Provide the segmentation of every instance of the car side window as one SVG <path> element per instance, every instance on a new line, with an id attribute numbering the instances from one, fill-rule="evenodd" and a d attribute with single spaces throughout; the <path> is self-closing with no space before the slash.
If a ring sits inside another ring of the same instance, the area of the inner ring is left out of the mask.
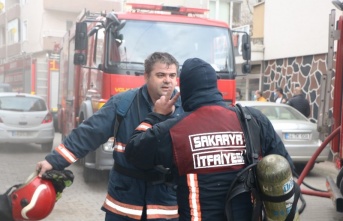
<path id="1" fill-rule="evenodd" d="M 41 99 L 36 99 L 31 105 L 31 106 L 29 110 L 30 111 L 45 111 L 46 109 L 46 107 L 44 101 L 40 100 Z"/>
<path id="2" fill-rule="evenodd" d="M 277 117 L 277 115 L 276 111 L 272 108 L 262 106 L 258 106 L 254 108 L 261 110 L 260 111 L 269 119 L 276 119 Z"/>
<path id="3" fill-rule="evenodd" d="M 291 114 L 289 113 L 281 113 L 280 115 L 280 119 L 284 119 L 287 120 L 291 119 Z"/>

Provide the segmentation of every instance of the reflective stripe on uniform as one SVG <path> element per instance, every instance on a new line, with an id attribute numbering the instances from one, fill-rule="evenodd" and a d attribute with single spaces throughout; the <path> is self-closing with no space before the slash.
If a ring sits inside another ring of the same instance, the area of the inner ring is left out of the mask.
<path id="1" fill-rule="evenodd" d="M 71 152 L 62 144 L 61 144 L 55 148 L 55 151 L 59 153 L 63 158 L 71 164 L 72 163 L 76 162 L 79 159 Z"/>
<path id="2" fill-rule="evenodd" d="M 147 205 L 147 218 L 150 219 L 168 219 L 177 218 L 179 217 L 178 212 L 178 207 L 177 205 L 173 206 L 152 205 Z"/>
<path id="3" fill-rule="evenodd" d="M 199 190 L 197 174 L 187 174 L 187 181 L 189 189 L 189 203 L 190 207 L 191 221 L 201 221 L 201 214 L 199 198 Z"/>
<path id="4" fill-rule="evenodd" d="M 145 131 L 150 128 L 152 128 L 152 125 L 144 122 L 140 124 L 136 129 L 136 130 L 141 131 Z"/>
<path id="5" fill-rule="evenodd" d="M 139 206 L 128 204 L 122 203 L 114 199 L 109 195 L 107 194 L 105 201 L 103 205 L 104 208 L 116 214 L 129 217 L 135 219 L 140 220 L 141 218 L 143 207 L 144 206 Z"/>
<path id="6" fill-rule="evenodd" d="M 114 147 L 114 151 L 121 152 L 125 152 L 125 147 L 126 145 L 120 142 L 116 142 Z"/>

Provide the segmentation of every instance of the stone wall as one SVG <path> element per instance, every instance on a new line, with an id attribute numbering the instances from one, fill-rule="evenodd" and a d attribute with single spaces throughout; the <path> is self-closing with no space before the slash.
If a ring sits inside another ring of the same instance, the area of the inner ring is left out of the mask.
<path id="1" fill-rule="evenodd" d="M 265 69 L 262 83 L 264 92 L 266 98 L 270 98 L 271 94 L 276 87 L 281 87 L 289 99 L 293 96 L 293 89 L 298 86 L 300 86 L 305 94 L 311 105 L 311 113 L 310 118 L 317 119 L 320 99 L 321 76 L 327 72 L 326 59 L 327 54 L 321 54 L 319 55 L 315 55 L 280 59 L 265 61 L 264 64 Z M 334 75 L 332 81 L 332 85 L 330 107 L 331 113 L 332 111 L 333 86 L 334 84 Z"/>

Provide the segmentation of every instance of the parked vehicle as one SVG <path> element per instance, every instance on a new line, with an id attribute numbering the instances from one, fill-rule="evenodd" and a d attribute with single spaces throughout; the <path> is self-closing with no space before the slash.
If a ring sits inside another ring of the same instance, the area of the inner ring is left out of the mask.
<path id="1" fill-rule="evenodd" d="M 4 83 L 0 83 L 0 92 L 12 92 L 12 88 L 10 84 Z"/>
<path id="2" fill-rule="evenodd" d="M 107 14 L 95 13 L 86 10 L 80 14 L 75 26 L 70 29 L 64 38 L 60 58 L 60 75 L 59 102 L 60 106 L 58 118 L 60 131 L 63 139 L 82 122 L 92 116 L 111 96 L 133 88 L 139 87 L 144 84 L 144 60 L 150 54 L 156 51 L 164 51 L 173 55 L 179 62 L 181 67 L 186 58 L 197 57 L 210 63 L 218 73 L 218 86 L 226 101 L 230 103 L 235 103 L 235 78 L 236 74 L 234 50 L 231 31 L 226 23 L 205 18 L 204 14 L 208 9 L 202 9 L 156 5 L 126 3 L 132 7 L 132 11 L 124 12 L 111 12 Z M 110 170 L 113 166 L 113 138 L 95 151 L 91 152 L 83 159 L 84 171 L 83 175 L 87 183 L 94 174 L 98 174 L 100 170 Z M 250 38 L 246 33 L 242 38 L 243 60 L 250 60 Z M 243 65 L 245 73 L 249 71 L 249 63 Z"/>
<path id="3" fill-rule="evenodd" d="M 13 92 L 11 93 L 0 93 L 0 143 L 33 143 L 40 144 L 43 151 L 52 151 L 54 135 L 53 118 L 51 113 L 48 109 L 45 101 L 41 96 Z"/>
<path id="4" fill-rule="evenodd" d="M 0 82 L 3 82 L 0 85 L 0 92 L 16 92 L 32 94 L 38 95 L 42 97 L 45 101 L 48 108 L 54 116 L 55 130 L 57 130 L 58 95 L 59 77 L 59 55 L 54 52 L 49 55 L 48 59 L 44 58 L 44 59 L 39 58 L 35 59 L 30 56 L 24 58 L 12 59 L 0 64 Z"/>
<path id="5" fill-rule="evenodd" d="M 238 102 L 244 106 L 253 107 L 261 111 L 271 122 L 275 130 L 282 140 L 294 163 L 301 171 L 321 144 L 322 141 L 317 130 L 317 124 L 304 116 L 294 108 L 286 104 L 279 104 L 272 102 L 244 101 L 240 101 Z M 317 163 L 322 162 L 328 159 L 330 149 L 326 148 L 319 156 L 316 160 Z"/>

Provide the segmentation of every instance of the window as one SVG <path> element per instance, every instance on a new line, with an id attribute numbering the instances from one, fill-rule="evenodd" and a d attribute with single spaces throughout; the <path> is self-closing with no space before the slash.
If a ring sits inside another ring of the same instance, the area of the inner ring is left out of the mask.
<path id="1" fill-rule="evenodd" d="M 198 57 L 209 63 L 218 71 L 223 71 L 234 72 L 235 68 L 232 53 L 232 44 L 230 34 L 227 28 L 211 26 L 204 26 L 192 24 L 173 23 L 167 22 L 141 21 L 127 20 L 124 27 L 117 33 L 111 34 L 108 42 L 107 52 L 112 52 L 107 54 L 107 64 L 111 71 L 117 71 L 116 68 L 120 68 L 125 71 L 121 73 L 127 74 L 126 71 L 141 72 L 144 67 L 144 61 L 147 55 L 157 51 L 167 51 L 172 54 L 182 64 L 187 58 L 194 57 Z M 166 42 L 174 42 L 171 44 L 166 44 Z"/>
<path id="2" fill-rule="evenodd" d="M 20 42 L 19 41 L 19 24 L 18 26 L 19 21 L 18 19 L 14 19 L 14 20 L 9 21 L 7 25 L 7 30 L 8 44 L 12 44 Z"/>
<path id="3" fill-rule="evenodd" d="M 233 22 L 236 23 L 237 23 L 241 21 L 241 2 L 233 2 L 233 16 L 232 14 Z"/>
<path id="4" fill-rule="evenodd" d="M 5 0 L 0 0 L 0 13 L 6 12 L 5 11 Z"/>
<path id="5" fill-rule="evenodd" d="M 6 36 L 5 27 L 4 26 L 0 26 L 0 46 L 2 46 L 6 44 Z"/>

